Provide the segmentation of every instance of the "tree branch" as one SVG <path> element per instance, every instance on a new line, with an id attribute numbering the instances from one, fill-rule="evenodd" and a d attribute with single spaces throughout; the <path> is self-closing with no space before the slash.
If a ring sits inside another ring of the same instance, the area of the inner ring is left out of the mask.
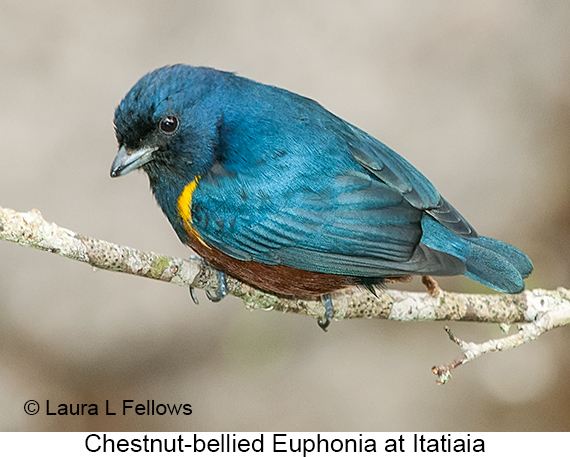
<path id="1" fill-rule="evenodd" d="M 394 290 L 381 290 L 376 297 L 367 290 L 354 288 L 342 291 L 334 295 L 335 320 L 355 318 L 383 318 L 398 321 L 421 321 L 436 320 L 486 322 L 504 324 L 522 323 L 517 333 L 498 339 L 479 344 L 465 342 L 457 338 L 447 329 L 449 336 L 462 350 L 462 356 L 449 364 L 432 368 L 439 384 L 444 384 L 450 377 L 453 369 L 486 353 L 505 350 L 533 340 L 546 331 L 570 323 L 570 292 L 562 287 L 555 291 L 534 290 L 515 295 L 493 294 L 489 295 L 449 293 L 435 289 L 435 294 L 406 292 Z M 37 209 L 23 214 L 0 206 L 0 238 L 83 262 L 97 268 L 137 275 L 185 286 L 214 291 L 218 285 L 215 269 L 198 257 L 183 259 L 147 252 L 84 236 L 46 221 Z M 307 300 L 279 297 L 259 290 L 230 277 L 228 281 L 228 292 L 243 300 L 246 309 L 261 309 L 304 314 L 317 318 L 324 316 L 324 307 L 320 300 Z"/>

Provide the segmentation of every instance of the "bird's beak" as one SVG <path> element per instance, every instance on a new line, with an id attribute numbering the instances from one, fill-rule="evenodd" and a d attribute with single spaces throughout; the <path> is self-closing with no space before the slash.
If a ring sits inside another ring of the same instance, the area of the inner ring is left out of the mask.
<path id="1" fill-rule="evenodd" d="M 126 149 L 125 146 L 121 146 L 113 162 L 110 173 L 111 177 L 115 177 L 122 176 L 140 167 L 153 159 L 153 153 L 159 148 L 155 147 L 143 147 L 133 150 Z"/>

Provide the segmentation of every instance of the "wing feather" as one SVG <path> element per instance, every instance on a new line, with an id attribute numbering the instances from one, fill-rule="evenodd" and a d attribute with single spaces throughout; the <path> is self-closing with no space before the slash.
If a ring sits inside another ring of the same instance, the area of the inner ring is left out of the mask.
<path id="1" fill-rule="evenodd" d="M 200 182 L 195 192 L 192 211 L 195 228 L 205 241 L 225 253 L 239 259 L 320 272 L 373 277 L 415 273 L 449 274 L 464 269 L 460 261 L 447 254 L 432 250 L 421 243 L 421 219 L 425 212 L 457 234 L 468 237 L 477 236 L 474 230 L 421 173 L 395 152 L 364 132 L 323 110 L 319 122 L 322 129 L 311 138 L 296 138 L 306 130 L 297 129 L 298 135 L 286 135 L 279 130 L 279 155 L 268 139 L 268 149 L 252 151 L 247 157 L 248 165 L 239 165 L 237 158 L 244 160 L 243 151 L 236 153 L 226 166 L 232 168 L 229 172 L 218 164 Z M 210 219 L 218 222 L 206 224 Z"/>

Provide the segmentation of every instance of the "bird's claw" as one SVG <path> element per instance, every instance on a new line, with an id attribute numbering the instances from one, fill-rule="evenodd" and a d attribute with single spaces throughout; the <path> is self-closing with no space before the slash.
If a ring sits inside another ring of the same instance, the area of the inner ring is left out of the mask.
<path id="1" fill-rule="evenodd" d="M 227 294 L 227 281 L 225 273 L 223 271 L 217 270 L 217 274 L 218 286 L 215 292 L 213 294 L 210 290 L 206 290 L 206 295 L 209 300 L 213 302 L 218 302 L 222 300 Z"/>
<path id="2" fill-rule="evenodd" d="M 330 294 L 325 294 L 320 297 L 325 308 L 324 318 L 320 318 L 318 321 L 318 324 L 322 330 L 326 332 L 329 325 L 334 314 L 334 309 L 331 296 Z"/>
<path id="3" fill-rule="evenodd" d="M 199 301 L 196 296 L 194 287 L 190 286 L 189 287 L 189 292 L 193 302 L 195 303 L 193 304 L 199 305 Z"/>

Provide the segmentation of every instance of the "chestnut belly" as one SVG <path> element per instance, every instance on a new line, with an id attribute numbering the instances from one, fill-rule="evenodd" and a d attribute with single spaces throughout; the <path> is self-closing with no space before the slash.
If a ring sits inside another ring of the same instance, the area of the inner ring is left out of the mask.
<path id="1" fill-rule="evenodd" d="M 312 272 L 281 265 L 270 265 L 252 261 L 244 261 L 236 259 L 210 246 L 206 245 L 200 240 L 190 236 L 189 245 L 198 255 L 218 269 L 242 281 L 262 290 L 279 295 L 301 297 L 314 297 L 356 285 L 361 285 L 369 283 L 381 283 L 381 278 L 371 278 L 371 280 L 364 280 L 357 277 L 333 274 Z"/>

